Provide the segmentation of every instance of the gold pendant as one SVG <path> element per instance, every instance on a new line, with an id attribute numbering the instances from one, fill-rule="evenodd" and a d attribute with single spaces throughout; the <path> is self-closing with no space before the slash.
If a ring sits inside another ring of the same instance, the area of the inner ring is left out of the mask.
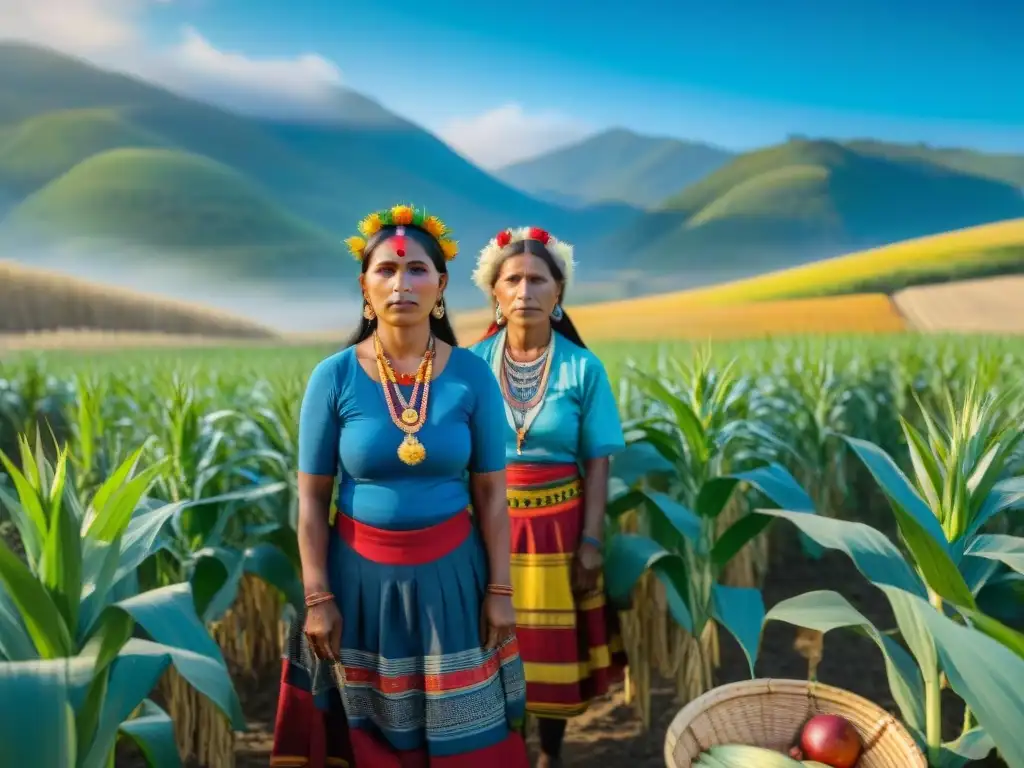
<path id="1" fill-rule="evenodd" d="M 414 466 L 422 462 L 426 456 L 425 448 L 415 436 L 407 434 L 398 448 L 397 453 L 400 460 L 407 465 Z"/>
<path id="2" fill-rule="evenodd" d="M 410 407 L 403 410 L 401 417 L 402 421 L 410 426 L 415 425 L 419 417 L 417 411 Z"/>
<path id="3" fill-rule="evenodd" d="M 525 429 L 517 429 L 517 442 L 516 448 L 518 456 L 522 454 L 522 448 L 525 438 Z"/>

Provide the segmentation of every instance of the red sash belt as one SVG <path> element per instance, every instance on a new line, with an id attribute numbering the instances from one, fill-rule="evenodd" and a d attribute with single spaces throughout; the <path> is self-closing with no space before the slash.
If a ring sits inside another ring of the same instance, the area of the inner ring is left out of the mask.
<path id="1" fill-rule="evenodd" d="M 579 469 L 576 464 L 566 463 L 540 463 L 510 462 L 506 469 L 506 480 L 509 487 L 533 487 L 569 481 L 579 476 Z"/>
<path id="2" fill-rule="evenodd" d="M 375 527 L 357 521 L 339 511 L 336 516 L 335 530 L 357 553 L 370 560 L 384 565 L 419 565 L 438 560 L 449 554 L 465 541 L 472 531 L 472 523 L 469 510 L 464 509 L 445 521 L 427 528 L 412 530 L 388 530 Z"/>

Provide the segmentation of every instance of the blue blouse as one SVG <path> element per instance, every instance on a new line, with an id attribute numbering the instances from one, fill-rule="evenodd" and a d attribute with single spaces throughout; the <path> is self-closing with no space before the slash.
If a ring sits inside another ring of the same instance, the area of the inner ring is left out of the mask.
<path id="1" fill-rule="evenodd" d="M 521 456 L 517 452 L 512 413 L 508 404 L 501 400 L 502 430 L 507 462 L 556 463 L 574 463 L 581 466 L 588 460 L 609 456 L 623 449 L 625 444 L 618 408 L 605 368 L 597 356 L 559 334 L 556 339 L 546 395 L 542 406 L 526 435 Z M 470 350 L 485 360 L 492 375 L 496 355 L 502 354 L 506 333 L 502 331 L 473 345 Z"/>
<path id="2" fill-rule="evenodd" d="M 444 369 L 430 384 L 426 422 L 415 435 L 427 452 L 424 461 L 414 466 L 405 465 L 396 454 L 405 434 L 392 422 L 381 385 L 361 366 L 353 346 L 324 359 L 315 368 L 308 383 L 300 413 L 298 469 L 307 474 L 339 476 L 338 511 L 375 527 L 397 530 L 415 530 L 442 522 L 470 504 L 469 473 L 486 473 L 505 469 L 505 456 L 503 400 L 500 388 L 487 364 L 464 348 L 454 348 Z M 407 399 L 413 387 L 401 387 Z"/>

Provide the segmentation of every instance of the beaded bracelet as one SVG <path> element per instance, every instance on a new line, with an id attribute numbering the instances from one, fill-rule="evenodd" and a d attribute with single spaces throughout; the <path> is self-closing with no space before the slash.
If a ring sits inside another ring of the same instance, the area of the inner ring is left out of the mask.
<path id="1" fill-rule="evenodd" d="M 601 550 L 603 549 L 603 544 L 600 540 L 595 537 L 587 535 L 583 535 L 581 538 L 581 543 L 589 544 L 596 549 Z"/>
<path id="2" fill-rule="evenodd" d="M 488 594 L 512 597 L 514 591 L 512 586 L 510 585 L 489 584 L 486 589 Z"/>

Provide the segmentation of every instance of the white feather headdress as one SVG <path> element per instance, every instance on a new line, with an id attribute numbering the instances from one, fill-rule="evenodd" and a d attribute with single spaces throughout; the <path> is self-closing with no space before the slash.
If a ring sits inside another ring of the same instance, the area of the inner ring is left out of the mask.
<path id="1" fill-rule="evenodd" d="M 538 227 L 521 227 L 503 230 L 496 235 L 480 252 L 472 278 L 475 284 L 489 297 L 498 271 L 510 245 L 525 240 L 536 240 L 544 244 L 546 248 L 558 265 L 563 275 L 566 285 L 570 284 L 574 271 L 573 246 L 558 239 Z"/>

